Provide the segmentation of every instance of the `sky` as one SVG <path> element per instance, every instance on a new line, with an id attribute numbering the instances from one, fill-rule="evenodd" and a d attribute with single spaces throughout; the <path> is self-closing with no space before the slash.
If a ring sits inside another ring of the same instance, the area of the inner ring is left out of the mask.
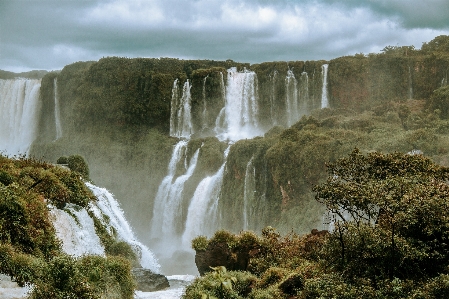
<path id="1" fill-rule="evenodd" d="M 184 59 L 234 60 L 240 62 L 258 63 L 267 61 L 328 60 L 346 55 L 378 53 L 386 46 L 415 46 L 418 50 L 425 43 L 440 35 L 449 35 L 449 0 L 208 0 L 0 0 L 0 69 L 16 72 L 28 71 L 33 69 L 60 70 L 66 65 L 78 61 L 96 60 L 109 56 L 132 57 L 170 57 Z"/>

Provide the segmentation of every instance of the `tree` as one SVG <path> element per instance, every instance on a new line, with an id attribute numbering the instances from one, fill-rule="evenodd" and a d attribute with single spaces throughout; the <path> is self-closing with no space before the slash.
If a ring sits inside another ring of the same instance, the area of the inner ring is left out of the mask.
<path id="1" fill-rule="evenodd" d="M 425 156 L 398 153 L 386 154 L 375 152 L 363 155 L 356 148 L 349 156 L 327 164 L 329 176 L 325 183 L 315 186 L 316 199 L 325 205 L 332 218 L 333 229 L 324 253 L 330 266 L 352 279 L 366 277 L 375 281 L 397 277 L 401 279 L 411 279 L 433 277 L 445 272 L 449 263 L 449 187 L 447 183 L 449 176 L 449 168 L 438 166 Z"/>

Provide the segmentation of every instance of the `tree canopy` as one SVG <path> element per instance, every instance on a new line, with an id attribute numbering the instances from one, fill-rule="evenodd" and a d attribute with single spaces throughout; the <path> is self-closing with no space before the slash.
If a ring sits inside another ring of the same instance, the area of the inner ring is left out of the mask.
<path id="1" fill-rule="evenodd" d="M 330 265 L 343 273 L 349 278 L 364 277 L 374 280 L 399 278 L 404 279 L 421 279 L 434 277 L 446 272 L 449 261 L 449 248 L 447 244 L 449 236 L 449 169 L 435 164 L 429 159 L 420 154 L 404 154 L 400 153 L 384 154 L 375 152 L 363 155 L 356 148 L 347 158 L 343 158 L 327 165 L 329 176 L 326 182 L 314 187 L 317 200 L 326 206 L 331 217 L 331 224 L 334 228 L 325 254 Z"/>

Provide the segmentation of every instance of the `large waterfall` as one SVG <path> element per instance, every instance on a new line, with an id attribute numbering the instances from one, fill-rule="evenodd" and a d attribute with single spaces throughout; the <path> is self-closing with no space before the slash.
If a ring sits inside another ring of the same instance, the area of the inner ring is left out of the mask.
<path id="1" fill-rule="evenodd" d="M 56 140 L 62 137 L 62 127 L 61 123 L 60 110 L 59 97 L 57 85 L 57 78 L 55 78 L 54 81 L 54 108 L 55 120 L 56 136 Z"/>
<path id="2" fill-rule="evenodd" d="M 192 133 L 191 108 L 191 96 L 190 92 L 191 86 L 188 79 L 184 84 L 181 96 L 179 93 L 178 82 L 177 78 L 174 82 L 172 90 L 171 112 L 170 123 L 170 135 L 176 137 L 189 138 Z"/>
<path id="3" fill-rule="evenodd" d="M 322 82 L 323 80 L 322 89 L 321 108 L 325 108 L 329 107 L 328 93 L 327 88 L 328 67 L 328 64 L 323 64 L 322 67 Z"/>
<path id="4" fill-rule="evenodd" d="M 199 235 L 206 235 L 211 236 L 218 228 L 218 203 L 220 195 L 221 187 L 223 180 L 224 171 L 226 164 L 226 159 L 230 149 L 229 146 L 224 152 L 225 161 L 218 171 L 214 175 L 206 177 L 201 181 L 196 189 L 189 206 L 186 223 L 185 230 L 182 237 L 183 245 L 188 248 L 192 239 Z"/>
<path id="5" fill-rule="evenodd" d="M 105 255 L 105 250 L 95 230 L 94 221 L 89 214 L 88 210 L 92 212 L 95 218 L 103 224 L 119 241 L 123 241 L 129 244 L 139 258 L 140 265 L 144 268 L 149 269 L 157 273 L 160 271 L 160 266 L 152 252 L 148 248 L 135 238 L 134 234 L 127 220 L 125 219 L 124 214 L 118 203 L 109 191 L 87 182 L 86 184 L 96 197 L 96 201 L 90 203 L 87 209 L 72 204 L 68 204 L 63 210 L 50 206 L 50 212 L 53 224 L 55 228 L 57 237 L 62 241 L 62 249 L 68 254 L 77 257 L 87 254 L 100 255 Z"/>
<path id="6" fill-rule="evenodd" d="M 287 122 L 287 126 L 292 126 L 296 121 L 300 120 L 299 119 L 298 94 L 297 81 L 292 70 L 289 69 L 285 80 L 286 88 L 286 110 Z"/>
<path id="7" fill-rule="evenodd" d="M 257 77 L 255 72 L 248 71 L 238 72 L 236 68 L 230 68 L 228 71 L 226 91 L 226 101 L 225 106 L 218 118 L 224 118 L 224 121 L 218 122 L 219 128 L 216 127 L 217 137 L 222 140 L 238 140 L 248 138 L 252 138 L 263 133 L 259 126 L 258 115 L 259 108 L 258 97 Z"/>
<path id="8" fill-rule="evenodd" d="M 38 117 L 40 112 L 41 106 L 39 99 L 41 80 L 21 79 L 10 80 L 0 80 L 0 152 L 4 152 L 6 155 L 27 154 L 32 143 L 35 139 L 38 125 Z"/>

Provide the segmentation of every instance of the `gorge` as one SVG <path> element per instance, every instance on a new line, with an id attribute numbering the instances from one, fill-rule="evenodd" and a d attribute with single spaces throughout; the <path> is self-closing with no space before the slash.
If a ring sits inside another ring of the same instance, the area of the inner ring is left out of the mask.
<path id="1" fill-rule="evenodd" d="M 323 218 L 324 208 L 313 199 L 311 187 L 325 178 L 325 163 L 348 153 L 357 145 L 365 150 L 409 151 L 418 148 L 442 162 L 445 158 L 444 146 L 423 145 L 434 137 L 446 141 L 438 132 L 430 131 L 416 119 L 408 119 L 410 129 L 395 136 L 397 141 L 372 141 L 388 133 L 389 128 L 376 122 L 381 119 L 401 127 L 395 104 L 429 99 L 435 89 L 447 84 L 449 56 L 426 53 L 411 55 L 383 53 L 342 57 L 327 61 L 270 62 L 252 65 L 230 61 L 127 58 L 110 57 L 94 62 L 79 62 L 66 66 L 63 70 L 48 73 L 40 79 L 0 79 L 0 148 L 6 155 L 25 154 L 52 162 L 63 156 L 80 154 L 88 161 L 93 182 L 110 190 L 118 200 L 137 238 L 157 256 L 163 274 L 197 273 L 190 241 L 198 235 L 210 236 L 218 229 L 260 231 L 269 224 L 282 232 L 306 233 L 315 228 L 326 228 Z M 413 129 L 422 129 L 420 136 L 413 135 Z M 374 121 L 368 118 L 368 112 L 379 118 Z"/>

